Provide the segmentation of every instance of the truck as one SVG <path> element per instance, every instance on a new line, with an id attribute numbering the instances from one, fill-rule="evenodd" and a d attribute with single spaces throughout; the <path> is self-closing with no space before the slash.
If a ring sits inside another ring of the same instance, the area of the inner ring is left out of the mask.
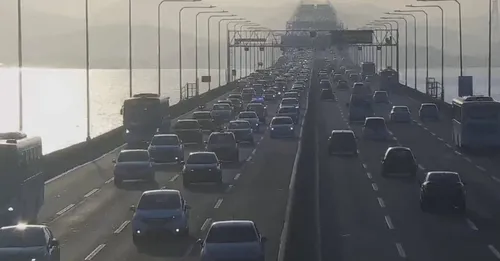
<path id="1" fill-rule="evenodd" d="M 371 75 L 376 75 L 376 68 L 375 63 L 371 62 L 363 62 L 361 66 L 361 71 L 362 79 L 364 80 L 366 76 Z"/>
<path id="2" fill-rule="evenodd" d="M 390 67 L 389 67 L 381 71 L 380 70 L 379 85 L 379 89 L 383 91 L 388 91 L 395 88 L 399 87 L 399 73 Z"/>
<path id="3" fill-rule="evenodd" d="M 22 223 L 27 224 L 33 224 L 37 223 L 38 214 L 44 202 L 45 184 L 46 179 L 42 169 L 43 163 L 42 144 L 42 140 L 39 136 L 28 137 L 25 133 L 19 132 L 10 132 L 6 133 L 0 133 L 0 174 L 2 178 L 2 182 L 0 182 L 0 227 L 14 225 Z"/>
<path id="4" fill-rule="evenodd" d="M 129 148 L 140 148 L 147 147 L 153 136 L 160 131 L 162 131 L 170 125 L 169 112 L 170 108 L 169 101 L 169 97 L 161 98 L 158 94 L 148 93 L 139 93 L 130 98 L 125 100 L 122 111 L 123 117 L 123 124 L 125 131 L 124 138 Z"/>

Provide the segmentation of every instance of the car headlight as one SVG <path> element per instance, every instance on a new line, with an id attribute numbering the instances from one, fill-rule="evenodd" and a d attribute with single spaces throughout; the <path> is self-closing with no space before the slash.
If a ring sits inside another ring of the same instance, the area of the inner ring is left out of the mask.
<path id="1" fill-rule="evenodd" d="M 290 130 L 294 130 L 294 128 L 292 127 L 290 127 Z"/>
<path id="2" fill-rule="evenodd" d="M 272 126 L 271 128 L 272 132 L 274 129 Z"/>

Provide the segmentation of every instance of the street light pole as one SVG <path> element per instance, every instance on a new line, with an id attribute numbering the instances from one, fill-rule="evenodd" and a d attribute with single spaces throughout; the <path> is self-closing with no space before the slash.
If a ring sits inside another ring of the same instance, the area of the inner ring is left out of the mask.
<path id="1" fill-rule="evenodd" d="M 86 110 L 87 116 L 87 132 L 86 141 L 90 141 L 91 138 L 90 133 L 91 128 L 90 123 L 90 67 L 89 46 L 89 0 L 85 0 L 85 45 L 86 67 L 86 106 L 87 112 Z"/>
<path id="2" fill-rule="evenodd" d="M 223 11 L 202 11 L 197 13 L 195 19 L 195 68 L 196 88 L 196 96 L 200 95 L 199 94 L 199 90 L 198 71 L 198 19 L 199 15 L 204 14 L 222 13 L 226 13 L 228 11 L 221 10 Z"/>
<path id="3" fill-rule="evenodd" d="M 211 5 L 209 6 L 190 6 L 182 7 L 179 11 L 178 20 L 179 18 L 178 25 L 178 29 L 179 35 L 178 39 L 179 59 L 179 100 L 182 100 L 182 87 L 183 89 L 182 82 L 182 31 L 182 11 L 185 9 L 196 9 L 211 8 L 216 7 Z M 186 94 L 186 98 L 189 98 L 189 91 L 187 91 Z"/>
<path id="4" fill-rule="evenodd" d="M 427 87 L 427 83 L 429 76 L 429 32 L 428 13 L 425 11 L 420 9 L 418 10 L 396 10 L 396 12 L 404 12 L 423 13 L 425 14 L 426 22 L 426 89 Z"/>
<path id="5" fill-rule="evenodd" d="M 400 20 L 404 20 L 405 24 L 405 86 L 408 86 L 407 78 L 408 74 L 408 21 L 403 17 L 381 17 L 381 19 L 387 19 Z"/>
<path id="6" fill-rule="evenodd" d="M 210 35 L 210 22 L 212 18 L 217 17 L 233 17 L 237 15 L 212 15 L 208 17 L 207 28 L 207 42 L 208 50 L 207 54 L 208 64 L 208 76 L 211 78 L 211 49 L 210 44 L 211 40 Z M 209 92 L 211 89 L 211 80 L 210 80 L 209 84 L 208 82 Z M 220 49 L 220 29 L 219 31 L 219 47 Z M 220 50 L 219 49 L 219 54 L 220 54 Z M 219 77 L 219 81 L 220 83 L 220 79 Z"/>
<path id="7" fill-rule="evenodd" d="M 18 93 L 19 103 L 19 130 L 22 131 L 23 129 L 23 48 L 22 25 L 22 0 L 18 0 L 17 4 L 17 8 L 18 36 L 18 85 L 18 89 L 19 95 Z"/>
<path id="8" fill-rule="evenodd" d="M 439 8 L 441 12 L 441 89 L 442 87 L 441 94 L 441 100 L 445 101 L 444 100 L 444 69 L 445 65 L 444 56 L 444 45 L 445 41 L 444 36 L 444 30 L 445 26 L 444 21 L 444 10 L 441 6 L 437 5 L 406 5 L 407 7 L 420 8 Z"/>
<path id="9" fill-rule="evenodd" d="M 228 27 L 230 23 L 235 22 L 233 21 L 245 20 L 245 18 L 223 18 L 225 19 L 220 19 L 218 23 L 218 62 L 219 86 L 221 86 L 221 25 L 223 21 L 229 21 L 226 26 L 226 34 L 228 35 L 229 34 L 228 30 L 229 31 Z M 230 82 L 230 77 L 231 73 L 229 65 L 226 70 L 226 75 L 227 73 L 228 77 L 226 77 L 227 80 L 226 84 Z M 226 58 L 230 61 L 230 57 Z M 229 45 L 227 48 L 229 49 Z"/>
<path id="10" fill-rule="evenodd" d="M 451 1 L 457 3 L 458 7 L 459 25 L 459 39 L 460 57 L 460 76 L 463 76 L 463 54 L 462 27 L 462 20 L 461 3 L 457 0 L 418 0 L 416 1 L 429 2 L 449 2 Z"/>
<path id="11" fill-rule="evenodd" d="M 492 63 L 492 0 L 489 0 L 489 18 L 488 37 L 488 96 L 491 96 L 491 73 L 492 67 L 491 69 Z"/>
<path id="12" fill-rule="evenodd" d="M 132 0 L 128 0 L 128 46 L 129 66 L 129 97 L 132 97 L 133 93 L 133 84 L 132 79 L 133 75 L 132 73 L 133 67 L 132 62 L 133 58 L 132 53 Z"/>
<path id="13" fill-rule="evenodd" d="M 396 12 L 394 13 L 389 13 L 387 14 L 398 15 L 409 16 L 413 17 L 414 21 L 414 82 L 415 84 L 414 89 L 418 89 L 418 82 L 417 69 L 418 65 L 417 56 L 417 20 L 415 15 L 407 13 L 400 13 Z"/>

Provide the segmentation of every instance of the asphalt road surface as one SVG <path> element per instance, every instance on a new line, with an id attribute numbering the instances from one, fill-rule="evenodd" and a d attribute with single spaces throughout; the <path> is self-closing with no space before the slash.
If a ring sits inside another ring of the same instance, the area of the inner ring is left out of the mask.
<path id="1" fill-rule="evenodd" d="M 387 123 L 392 135 L 391 141 L 383 142 L 368 141 L 361 138 L 361 124 L 348 124 L 348 109 L 345 105 L 350 95 L 349 91 L 337 91 L 338 102 L 321 102 L 318 128 L 320 140 L 320 212 L 321 218 L 322 260 L 424 260 L 428 261 L 449 260 L 500 260 L 500 236 L 497 232 L 500 224 L 500 176 L 496 171 L 500 165 L 497 156 L 486 157 L 472 155 L 456 150 L 452 143 L 450 119 L 443 118 L 441 122 L 421 123 L 418 118 L 418 109 L 421 103 L 408 97 L 392 94 L 390 98 L 393 105 L 408 105 L 412 113 L 413 122 L 408 124 L 402 123 Z M 434 170 L 447 170 L 459 172 L 466 184 L 467 194 L 467 212 L 465 217 L 448 213 L 425 213 L 420 210 L 419 201 L 419 188 L 425 172 Z M 416 179 L 401 177 L 382 178 L 380 174 L 380 162 L 387 148 L 396 145 L 410 147 L 415 155 L 419 166 L 419 171 Z M 328 156 L 325 142 L 332 129 L 352 129 L 358 138 L 359 157 L 355 158 Z M 387 121 L 391 105 L 375 105 L 376 116 L 385 116 Z"/>
<path id="2" fill-rule="evenodd" d="M 81 166 L 47 182 L 46 187 L 45 203 L 39 215 L 39 221 L 49 226 L 61 243 L 61 260 L 69 261 L 86 260 L 120 261 L 131 260 L 198 260 L 199 249 L 194 240 L 203 236 L 212 221 L 235 219 L 249 219 L 255 221 L 263 235 L 269 238 L 266 248 L 266 258 L 273 261 L 277 257 L 280 235 L 282 230 L 289 183 L 299 138 L 291 139 L 270 139 L 267 127 L 255 135 L 256 145 L 240 146 L 240 164 L 224 164 L 223 169 L 224 188 L 215 188 L 211 185 L 201 185 L 186 189 L 182 187 L 182 177 L 178 175 L 181 168 L 155 172 L 157 184 L 126 183 L 121 190 L 113 185 L 113 161 L 121 147 L 88 164 Z M 180 190 L 191 207 L 190 234 L 189 238 L 154 242 L 142 252 L 138 252 L 132 242 L 132 233 L 129 223 L 133 213 L 128 208 L 135 204 L 144 190 L 164 187 Z M 268 123 L 277 110 L 277 102 L 268 105 Z M 186 146 L 186 154 L 200 149 Z M 189 113 L 180 118 L 190 117 Z"/>

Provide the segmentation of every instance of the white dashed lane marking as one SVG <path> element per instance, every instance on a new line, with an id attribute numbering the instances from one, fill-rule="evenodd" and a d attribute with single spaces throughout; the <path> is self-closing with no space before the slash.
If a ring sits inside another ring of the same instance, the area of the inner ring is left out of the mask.
<path id="1" fill-rule="evenodd" d="M 500 259 L 500 252 L 492 245 L 488 245 L 488 247 L 493 254 L 494 254 L 497 259 Z"/>
<path id="2" fill-rule="evenodd" d="M 172 178 L 168 181 L 173 182 L 181 175 L 177 174 L 176 175 L 172 177 Z"/>
<path id="3" fill-rule="evenodd" d="M 223 201 L 222 197 L 221 199 L 218 199 L 214 207 L 216 209 L 218 209 L 222 203 Z"/>
<path id="4" fill-rule="evenodd" d="M 71 204 L 67 206 L 55 214 L 57 215 L 58 215 L 58 216 L 63 214 L 71 209 L 75 206 L 75 204 Z"/>
<path id="5" fill-rule="evenodd" d="M 473 230 L 478 231 L 478 228 L 477 227 L 470 219 L 466 218 L 466 221 L 469 227 Z"/>
<path id="6" fill-rule="evenodd" d="M 84 260 L 89 261 L 87 260 L 92 260 L 106 245 L 104 244 L 102 244 L 100 245 L 93 250 Z"/>
<path id="7" fill-rule="evenodd" d="M 374 191 L 378 191 L 378 187 L 376 183 L 372 183 L 372 187 Z"/>
<path id="8" fill-rule="evenodd" d="M 367 169 L 367 165 L 363 163 L 362 166 L 363 164 L 363 168 Z"/>
<path id="9" fill-rule="evenodd" d="M 378 197 L 380 198 L 376 198 L 378 199 L 378 202 L 381 208 L 385 208 L 385 203 L 382 198 Z"/>
<path id="10" fill-rule="evenodd" d="M 240 178 L 241 174 L 242 173 L 237 173 L 234 178 L 234 180 L 238 180 Z"/>
<path id="11" fill-rule="evenodd" d="M 86 194 L 84 195 L 84 199 L 85 198 L 89 197 L 99 191 L 99 190 L 100 189 L 96 188 L 90 191 Z"/>
<path id="12" fill-rule="evenodd" d="M 107 184 L 108 184 L 114 181 L 114 177 L 111 178 L 104 183 Z"/>
<path id="13" fill-rule="evenodd" d="M 476 165 L 476 168 L 484 172 L 487 170 L 483 167 L 478 165 Z"/>
<path id="14" fill-rule="evenodd" d="M 127 226 L 130 222 L 131 221 L 127 220 L 123 222 L 114 232 L 114 234 L 118 234 L 122 232 Z"/>
<path id="15" fill-rule="evenodd" d="M 385 220 L 386 224 L 387 225 L 389 229 L 393 230 L 394 228 L 394 226 L 390 217 L 391 216 L 385 216 Z"/>
<path id="16" fill-rule="evenodd" d="M 366 173 L 368 178 L 371 179 L 372 179 L 372 176 L 370 172 L 368 172 Z"/>
<path id="17" fill-rule="evenodd" d="M 396 243 L 396 246 L 399 256 L 403 258 L 406 258 L 406 254 L 404 249 L 401 243 Z"/>
<path id="18" fill-rule="evenodd" d="M 203 231 L 208 228 L 209 225 L 211 224 L 212 220 L 211 218 L 207 218 L 204 222 L 200 229 L 202 231 Z"/>

